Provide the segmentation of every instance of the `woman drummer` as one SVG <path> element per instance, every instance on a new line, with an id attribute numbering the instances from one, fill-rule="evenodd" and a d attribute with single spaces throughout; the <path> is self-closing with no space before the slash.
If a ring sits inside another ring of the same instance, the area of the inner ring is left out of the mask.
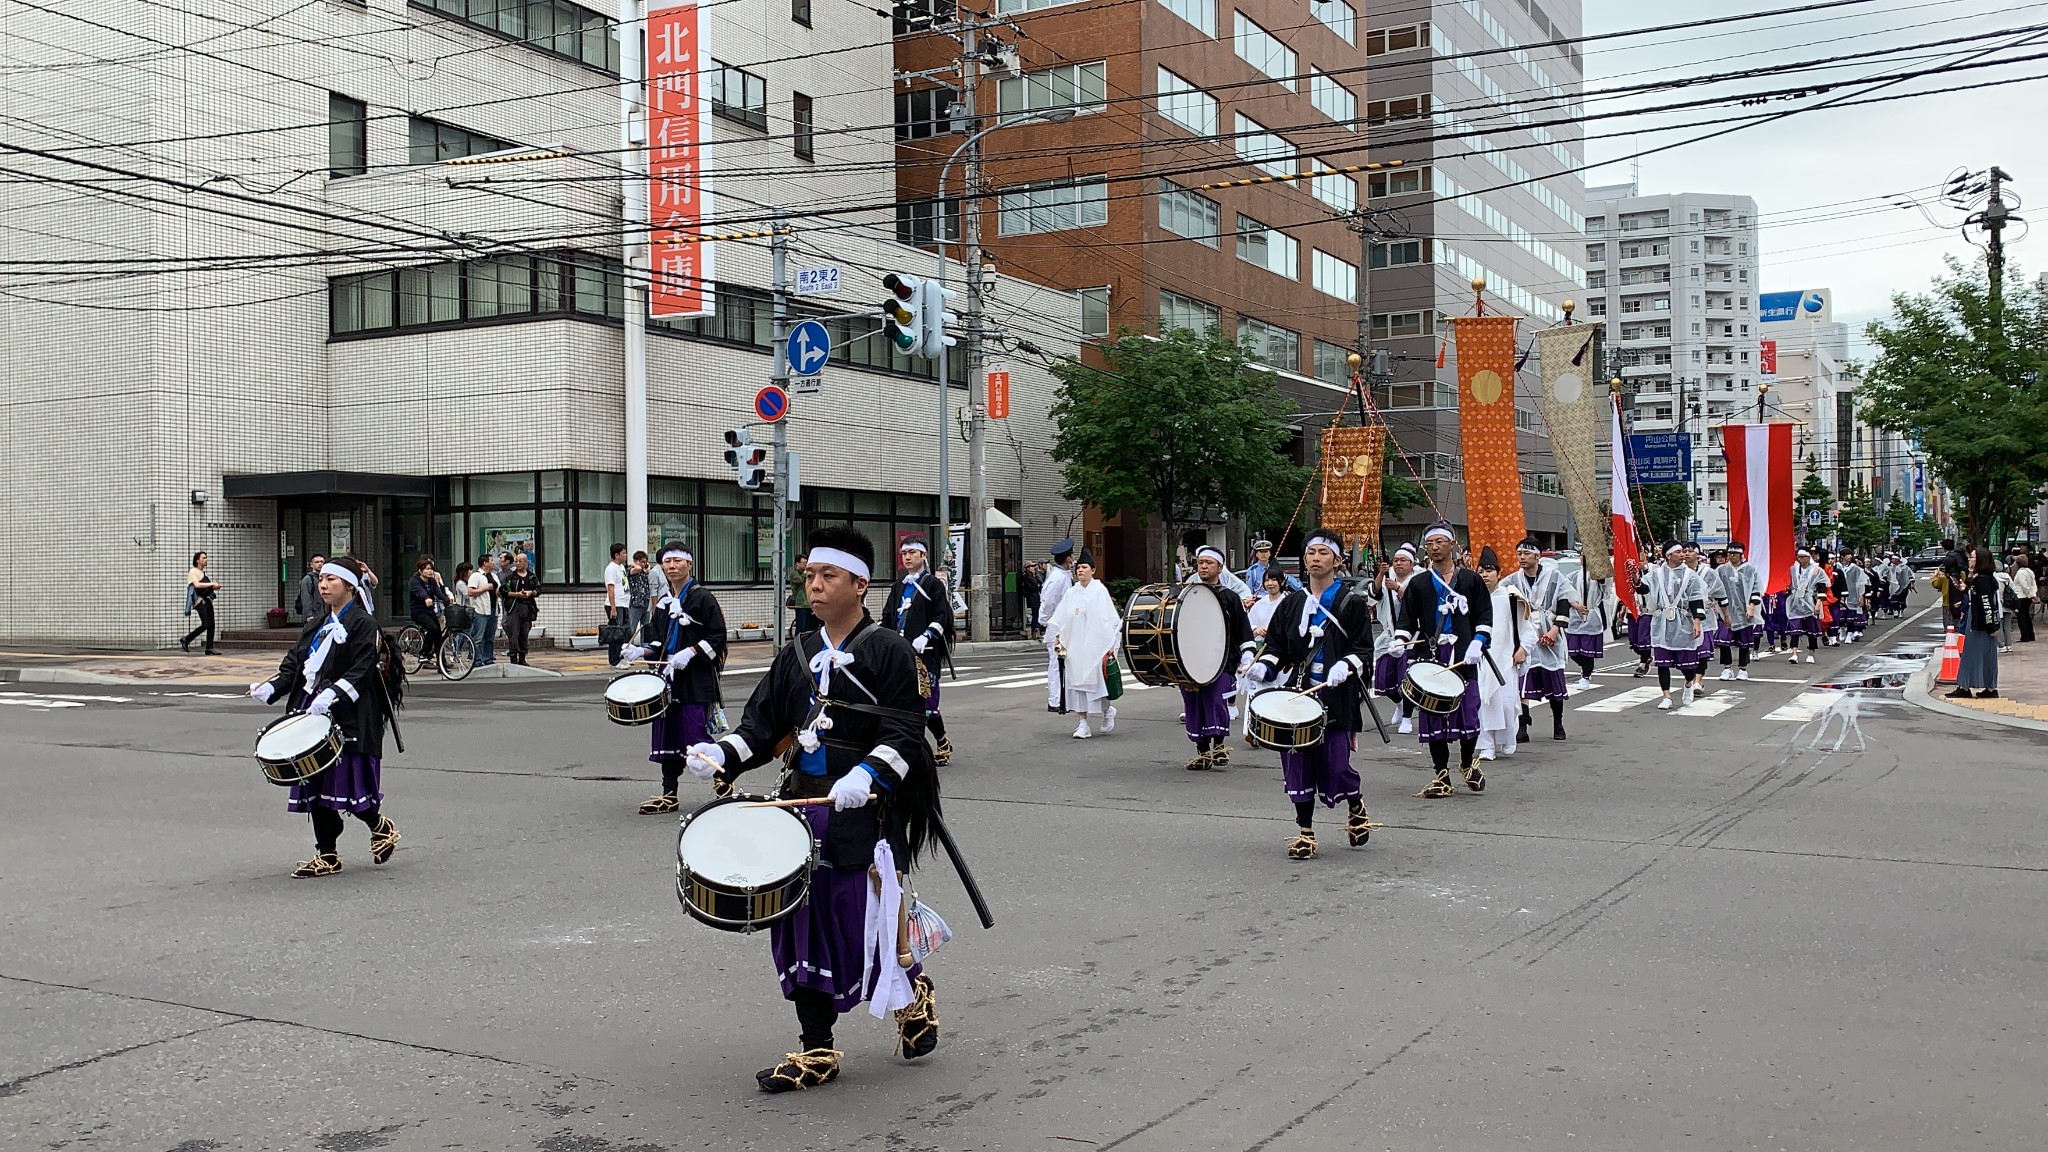
<path id="1" fill-rule="evenodd" d="M 291 786 L 286 810 L 311 814 L 317 854 L 296 866 L 291 876 L 302 878 L 336 875 L 344 866 L 337 850 L 346 812 L 353 812 L 369 829 L 372 861 L 379 864 L 389 861 L 401 837 L 393 822 L 381 813 L 381 759 L 384 732 L 393 700 L 385 678 L 381 635 L 361 595 L 365 566 L 353 558 L 337 557 L 320 567 L 317 588 L 326 612 L 310 615 L 298 641 L 285 655 L 274 679 L 250 684 L 248 696 L 264 704 L 282 697 L 292 711 L 330 717 L 343 736 L 344 748 L 335 764 Z"/>

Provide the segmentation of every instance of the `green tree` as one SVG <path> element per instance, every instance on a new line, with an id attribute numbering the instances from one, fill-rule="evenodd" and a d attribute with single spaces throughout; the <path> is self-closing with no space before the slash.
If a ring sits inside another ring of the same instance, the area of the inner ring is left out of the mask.
<path id="1" fill-rule="evenodd" d="M 1810 454 L 1806 461 L 1806 473 L 1795 493 L 1796 530 L 1800 537 L 1810 541 L 1825 538 L 1835 495 L 1818 473 L 1816 457 Z M 1819 517 L 1817 523 L 1812 517 L 1817 513 Z"/>
<path id="2" fill-rule="evenodd" d="M 1936 529 L 1931 520 L 1916 513 L 1910 499 L 1894 495 L 1885 510 L 1885 522 L 1889 529 L 1896 529 L 1895 546 L 1903 553 L 1916 551 L 1933 543 L 1936 538 Z"/>
<path id="3" fill-rule="evenodd" d="M 1656 541 L 1666 543 L 1684 538 L 1688 534 L 1694 503 L 1690 487 L 1682 482 L 1644 485 L 1639 488 L 1640 504 L 1637 510 L 1642 525 Z"/>
<path id="4" fill-rule="evenodd" d="M 1932 466 L 1963 498 L 1968 537 L 1982 541 L 1996 516 L 2030 505 L 2048 476 L 2048 398 L 2039 386 L 2048 370 L 2048 309 L 2042 289 L 2010 266 L 2004 275 L 2002 296 L 1993 293 L 1983 261 L 1967 269 L 1952 258 L 1949 276 L 1936 279 L 1928 295 L 1895 294 L 1892 318 L 1869 323 L 1865 331 L 1879 350 L 1857 389 L 1863 418 L 1879 427 L 1906 433 L 1927 455 Z"/>
<path id="5" fill-rule="evenodd" d="M 1062 465 L 1063 497 L 1093 504 L 1107 516 L 1127 512 L 1158 520 L 1165 572 L 1170 570 L 1177 527 L 1205 508 L 1243 515 L 1251 523 L 1284 523 L 1308 482 L 1310 471 L 1281 455 L 1291 436 L 1286 420 L 1293 406 L 1279 393 L 1274 373 L 1259 366 L 1237 343 L 1213 331 L 1205 335 L 1177 329 L 1155 338 L 1127 330 L 1099 349 L 1106 367 L 1097 370 L 1069 356 L 1051 367 L 1060 384 L 1051 412 L 1056 427 L 1052 454 Z"/>
<path id="6" fill-rule="evenodd" d="M 1845 547 L 1864 553 L 1886 541 L 1888 537 L 1888 528 L 1871 495 L 1860 482 L 1852 485 L 1849 496 L 1844 500 L 1837 527 L 1838 538 Z"/>

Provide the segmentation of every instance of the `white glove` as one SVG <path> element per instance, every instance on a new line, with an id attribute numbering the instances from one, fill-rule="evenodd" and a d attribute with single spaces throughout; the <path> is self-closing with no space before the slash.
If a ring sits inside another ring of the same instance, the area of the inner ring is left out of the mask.
<path id="1" fill-rule="evenodd" d="M 267 704 L 271 702 L 274 697 L 274 689 L 271 683 L 266 681 L 251 683 L 248 689 L 248 696 L 260 703 Z"/>
<path id="2" fill-rule="evenodd" d="M 651 649 L 646 647 L 630 643 L 622 646 L 621 651 L 622 660 L 628 662 L 637 662 L 645 659 Z"/>
<path id="3" fill-rule="evenodd" d="M 1335 687 L 1341 685 L 1349 679 L 1352 673 L 1352 668 L 1348 659 L 1342 659 L 1331 665 L 1326 674 L 1325 684 L 1330 687 Z"/>
<path id="4" fill-rule="evenodd" d="M 1247 672 L 1248 677 L 1255 683 L 1263 683 L 1268 681 L 1272 676 L 1274 669 L 1272 665 L 1264 661 L 1253 661 Z"/>
<path id="5" fill-rule="evenodd" d="M 863 807 L 870 802 L 875 780 L 864 767 L 859 767 L 837 779 L 828 794 L 836 811 L 843 811 Z"/>
<path id="6" fill-rule="evenodd" d="M 1255 663 L 1254 658 L 1250 650 L 1246 650 L 1237 666 L 1236 675 L 1241 677 L 1245 675 L 1250 668 Z"/>
<path id="7" fill-rule="evenodd" d="M 692 775 L 700 779 L 709 779 L 720 769 L 724 767 L 726 762 L 726 752 L 721 744 L 710 742 L 703 742 L 691 746 L 686 752 L 685 767 Z"/>
<path id="8" fill-rule="evenodd" d="M 1475 639 L 1469 643 L 1464 656 L 1464 663 L 1475 667 L 1483 665 L 1485 646 L 1479 639 Z"/>
<path id="9" fill-rule="evenodd" d="M 324 716 L 328 715 L 337 698 L 335 692 L 331 687 L 323 690 L 315 696 L 307 706 L 306 711 L 308 715 Z"/>
<path id="10" fill-rule="evenodd" d="M 667 658 L 666 665 L 671 671 L 682 671 L 697 654 L 697 649 L 693 646 L 682 649 Z"/>
<path id="11" fill-rule="evenodd" d="M 923 655 L 929 646 L 930 640 L 929 634 L 921 634 L 910 643 L 915 653 Z"/>

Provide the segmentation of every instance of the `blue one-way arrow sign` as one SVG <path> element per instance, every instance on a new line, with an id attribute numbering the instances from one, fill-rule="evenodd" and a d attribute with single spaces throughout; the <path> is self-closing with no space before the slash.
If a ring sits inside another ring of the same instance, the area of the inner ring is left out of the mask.
<path id="1" fill-rule="evenodd" d="M 786 353 L 786 359 L 791 370 L 797 375 L 806 376 L 818 373 L 828 362 L 831 345 L 829 335 L 824 325 L 816 320 L 806 320 L 797 324 L 790 332 Z"/>

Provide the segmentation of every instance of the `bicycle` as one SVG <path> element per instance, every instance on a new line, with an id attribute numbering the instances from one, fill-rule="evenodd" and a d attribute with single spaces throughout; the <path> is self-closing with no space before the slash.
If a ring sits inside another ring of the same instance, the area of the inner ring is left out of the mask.
<path id="1" fill-rule="evenodd" d="M 417 674 L 431 654 L 440 677 L 450 681 L 460 681 L 466 678 L 475 667 L 475 643 L 466 631 L 444 626 L 440 643 L 433 653 L 426 652 L 425 632 L 416 624 L 408 622 L 396 629 L 395 640 L 401 663 L 408 675 Z"/>

